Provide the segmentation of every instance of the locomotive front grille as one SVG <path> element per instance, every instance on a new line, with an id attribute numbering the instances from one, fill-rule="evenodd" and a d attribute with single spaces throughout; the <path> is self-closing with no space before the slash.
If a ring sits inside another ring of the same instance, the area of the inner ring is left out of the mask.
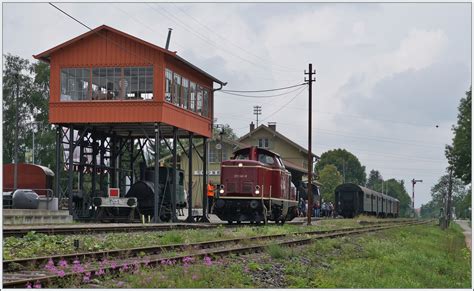
<path id="1" fill-rule="evenodd" d="M 250 182 L 244 182 L 242 186 L 242 193 L 252 193 L 252 183 Z"/>
<path id="2" fill-rule="evenodd" d="M 231 193 L 235 193 L 236 191 L 236 184 L 234 183 L 228 183 L 227 186 L 227 192 Z"/>

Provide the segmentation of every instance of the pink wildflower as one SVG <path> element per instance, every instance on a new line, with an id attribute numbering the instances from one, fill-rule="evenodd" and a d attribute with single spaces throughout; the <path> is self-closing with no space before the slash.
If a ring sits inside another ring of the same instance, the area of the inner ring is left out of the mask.
<path id="1" fill-rule="evenodd" d="M 80 264 L 80 262 L 78 258 L 76 257 L 74 261 L 73 262 L 74 265 Z"/>
<path id="2" fill-rule="evenodd" d="M 103 270 L 102 268 L 100 269 L 94 273 L 96 274 L 94 275 L 100 276 L 104 274 L 105 274 L 104 268 Z"/>
<path id="3" fill-rule="evenodd" d="M 126 282 L 120 281 L 115 285 L 118 287 L 123 287 L 125 283 Z"/>
<path id="4" fill-rule="evenodd" d="M 111 268 L 114 269 L 118 266 L 117 265 L 115 261 L 112 261 L 110 264 Z"/>
<path id="5" fill-rule="evenodd" d="M 83 282 L 86 283 L 90 282 L 90 276 L 83 276 Z"/>
<path id="6" fill-rule="evenodd" d="M 60 277 L 64 277 L 65 275 L 65 274 L 64 270 L 59 270 L 57 273 L 58 276 Z"/>
<path id="7" fill-rule="evenodd" d="M 144 266 L 148 266 L 148 265 L 150 261 L 148 258 L 144 260 Z"/>
<path id="8" fill-rule="evenodd" d="M 27 281 L 26 288 L 31 289 L 32 288 L 32 284 L 29 282 L 28 283 Z"/>
<path id="9" fill-rule="evenodd" d="M 166 265 L 167 263 L 167 261 L 163 259 L 164 260 L 161 260 L 160 264 L 162 265 Z"/>
<path id="10" fill-rule="evenodd" d="M 33 286 L 33 288 L 40 289 L 38 288 L 42 288 L 41 283 L 38 281 L 37 280 Z"/>
<path id="11" fill-rule="evenodd" d="M 211 266 L 213 264 L 211 258 L 207 256 L 205 256 L 203 260 L 205 265 L 207 266 Z"/>
<path id="12" fill-rule="evenodd" d="M 67 261 L 63 259 L 61 259 L 58 264 L 60 267 L 64 267 L 63 268 L 68 266 Z"/>

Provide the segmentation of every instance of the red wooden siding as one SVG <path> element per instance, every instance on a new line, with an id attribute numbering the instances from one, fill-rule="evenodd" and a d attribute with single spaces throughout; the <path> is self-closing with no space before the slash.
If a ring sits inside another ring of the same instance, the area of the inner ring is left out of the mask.
<path id="1" fill-rule="evenodd" d="M 210 138 L 212 134 L 211 126 L 213 118 L 213 80 L 189 66 L 162 51 L 137 40 L 104 28 L 96 33 L 89 34 L 73 42 L 50 53 L 50 64 L 51 68 L 50 77 L 50 110 L 49 121 L 54 124 L 83 123 L 141 123 L 160 122 L 175 126 Z M 100 100 L 60 101 L 61 87 L 60 72 L 62 68 L 123 67 L 140 67 L 153 65 L 153 100 Z M 175 106 L 164 101 L 165 81 L 165 66 L 191 81 L 198 83 L 209 90 L 209 117 L 202 117 L 197 114 Z"/>

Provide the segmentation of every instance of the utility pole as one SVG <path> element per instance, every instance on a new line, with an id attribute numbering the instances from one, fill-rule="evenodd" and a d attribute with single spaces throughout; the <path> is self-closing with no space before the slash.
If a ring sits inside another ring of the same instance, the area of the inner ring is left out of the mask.
<path id="1" fill-rule="evenodd" d="M 256 115 L 256 127 L 258 127 L 258 116 L 262 114 L 262 111 L 261 106 L 254 106 L 254 113 L 252 114 Z"/>
<path id="2" fill-rule="evenodd" d="M 15 134 L 14 155 L 14 184 L 13 188 L 14 192 L 17 189 L 18 185 L 18 148 L 19 126 L 19 80 L 19 76 L 20 72 L 14 69 L 13 72 L 15 74 L 16 78 L 16 88 L 15 109 Z"/>
<path id="3" fill-rule="evenodd" d="M 415 219 L 415 209 L 414 205 L 415 193 L 415 184 L 418 182 L 423 182 L 423 180 L 417 180 L 413 178 L 411 182 L 412 182 L 412 202 L 413 216 Z"/>
<path id="4" fill-rule="evenodd" d="M 450 221 L 452 216 L 451 209 L 452 188 L 452 167 L 449 167 L 449 172 L 448 189 L 448 193 L 446 209 L 446 228 L 449 227 Z"/>
<path id="5" fill-rule="evenodd" d="M 305 71 L 304 74 L 309 76 L 306 78 L 305 76 L 305 82 L 308 82 L 308 98 L 309 102 L 308 111 L 308 183 L 307 188 L 308 198 L 307 221 L 307 225 L 311 225 L 311 221 L 312 211 L 309 210 L 313 208 L 312 178 L 313 167 L 312 144 L 312 83 L 316 80 L 312 78 L 314 74 L 315 76 L 315 71 L 314 71 L 311 63 L 310 62 L 308 72 Z"/>

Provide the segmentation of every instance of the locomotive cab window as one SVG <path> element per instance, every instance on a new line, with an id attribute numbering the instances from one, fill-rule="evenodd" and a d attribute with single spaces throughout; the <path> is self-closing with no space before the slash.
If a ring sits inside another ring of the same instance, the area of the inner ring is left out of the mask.
<path id="1" fill-rule="evenodd" d="M 239 160 L 249 160 L 249 154 L 247 153 L 241 153 L 236 155 L 235 155 L 234 159 Z"/>
<path id="2" fill-rule="evenodd" d="M 260 161 L 262 163 L 269 165 L 273 165 L 275 162 L 274 157 L 266 154 L 259 154 L 258 157 L 258 161 Z"/>

